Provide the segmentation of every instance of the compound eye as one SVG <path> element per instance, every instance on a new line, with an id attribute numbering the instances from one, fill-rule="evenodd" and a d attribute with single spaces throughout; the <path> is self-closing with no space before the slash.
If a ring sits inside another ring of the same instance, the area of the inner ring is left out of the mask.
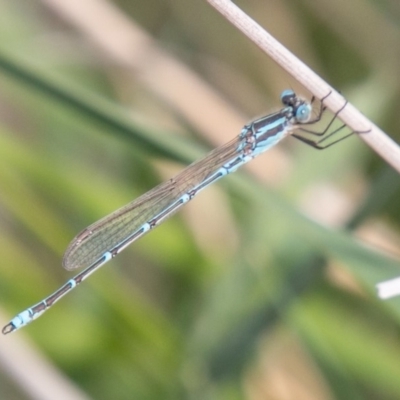
<path id="1" fill-rule="evenodd" d="M 296 111 L 295 117 L 298 122 L 306 122 L 309 120 L 311 113 L 311 106 L 308 104 L 303 104 L 299 106 Z"/>
<path id="2" fill-rule="evenodd" d="M 287 89 L 289 90 L 284 90 L 281 94 L 281 100 L 283 104 L 287 106 L 292 105 L 294 104 L 294 100 L 296 97 L 296 93 L 295 95 L 294 91 Z"/>

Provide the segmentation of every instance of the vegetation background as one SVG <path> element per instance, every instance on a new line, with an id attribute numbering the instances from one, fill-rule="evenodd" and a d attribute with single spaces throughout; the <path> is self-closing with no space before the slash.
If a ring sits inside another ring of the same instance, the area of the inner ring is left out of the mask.
<path id="1" fill-rule="evenodd" d="M 321 153 L 289 139 L 234 175 L 207 189 L 173 218 L 130 247 L 29 327 L 0 339 L 0 398 L 5 399 L 272 399 L 277 400 L 400 399 L 400 300 L 378 301 L 374 284 L 400 274 L 399 195 L 400 177 L 356 137 Z M 61 268 L 62 253 L 72 238 L 86 226 L 157 185 L 211 149 L 236 136 L 245 122 L 279 107 L 279 93 L 289 87 L 309 97 L 295 82 L 203 0 L 38 1 L 0 0 L 0 320 L 4 326 L 14 314 L 44 298 L 72 276 Z M 269 1 L 241 0 L 236 3 L 399 142 L 400 68 L 400 6 L 398 1 L 336 0 Z"/>

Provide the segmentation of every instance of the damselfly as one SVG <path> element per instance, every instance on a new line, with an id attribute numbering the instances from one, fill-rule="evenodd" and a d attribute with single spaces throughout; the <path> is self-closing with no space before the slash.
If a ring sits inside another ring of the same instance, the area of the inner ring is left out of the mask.
<path id="1" fill-rule="evenodd" d="M 312 117 L 312 104 L 299 97 L 291 90 L 284 90 L 281 95 L 282 109 L 276 112 L 255 120 L 244 126 L 240 134 L 230 142 L 212 151 L 202 159 L 190 165 L 175 177 L 151 190 L 137 199 L 88 227 L 75 237 L 66 250 L 63 260 L 63 265 L 68 271 L 85 267 L 84 271 L 72 278 L 55 292 L 44 300 L 19 314 L 2 329 L 3 334 L 7 334 L 24 326 L 40 316 L 57 301 L 133 242 L 157 226 L 195 196 L 201 190 L 226 175 L 235 171 L 241 166 L 272 147 L 286 137 L 290 135 L 317 149 L 324 149 L 351 135 L 352 133 L 326 145 L 321 144 L 327 139 L 344 127 L 343 126 L 329 133 L 329 129 L 340 111 L 345 107 L 346 103 L 333 117 L 322 132 L 315 132 L 305 128 L 310 125 L 320 121 L 325 109 L 322 98 L 316 117 Z M 322 137 L 318 140 L 313 140 L 303 136 L 299 132 Z"/>

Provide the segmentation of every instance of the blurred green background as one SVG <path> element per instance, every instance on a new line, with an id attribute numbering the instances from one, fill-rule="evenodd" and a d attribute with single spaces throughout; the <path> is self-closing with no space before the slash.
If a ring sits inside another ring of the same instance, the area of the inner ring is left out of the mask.
<path id="1" fill-rule="evenodd" d="M 290 139 L 240 171 L 205 191 L 170 220 L 130 247 L 29 327 L 0 339 L 0 399 L 297 399 L 400 399 L 400 300 L 378 301 L 374 284 L 399 275 L 399 176 L 355 136 L 326 151 L 321 153 Z M 0 315 L 2 326 L 15 314 L 53 292 L 73 274 L 61 268 L 62 255 L 70 240 L 83 228 L 155 186 L 210 150 L 239 134 L 242 124 L 279 106 L 279 94 L 286 87 L 310 95 L 203 0 L 165 0 L 98 2 L 1 0 L 0 5 Z M 345 96 L 394 139 L 399 142 L 400 68 L 400 4 L 396 1 L 267 1 L 243 0 L 236 3 Z M 369 245 L 386 250 L 379 253 Z"/>

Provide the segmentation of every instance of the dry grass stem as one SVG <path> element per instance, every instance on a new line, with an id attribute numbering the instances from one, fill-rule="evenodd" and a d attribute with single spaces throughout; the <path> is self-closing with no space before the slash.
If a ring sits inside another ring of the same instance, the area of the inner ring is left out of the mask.
<path id="1" fill-rule="evenodd" d="M 229 0 L 206 0 L 215 8 L 228 20 L 239 29 L 250 39 L 283 68 L 314 95 L 320 99 L 330 94 L 323 103 L 334 113 L 337 112 L 345 103 L 343 96 L 339 93 L 326 82 L 273 37 L 263 28 L 252 19 L 233 3 Z M 348 103 L 344 109 L 340 112 L 339 118 L 355 132 L 369 132 L 359 136 L 389 164 L 400 173 L 400 148 L 394 141 L 375 125 L 358 110 L 352 104 Z"/>

